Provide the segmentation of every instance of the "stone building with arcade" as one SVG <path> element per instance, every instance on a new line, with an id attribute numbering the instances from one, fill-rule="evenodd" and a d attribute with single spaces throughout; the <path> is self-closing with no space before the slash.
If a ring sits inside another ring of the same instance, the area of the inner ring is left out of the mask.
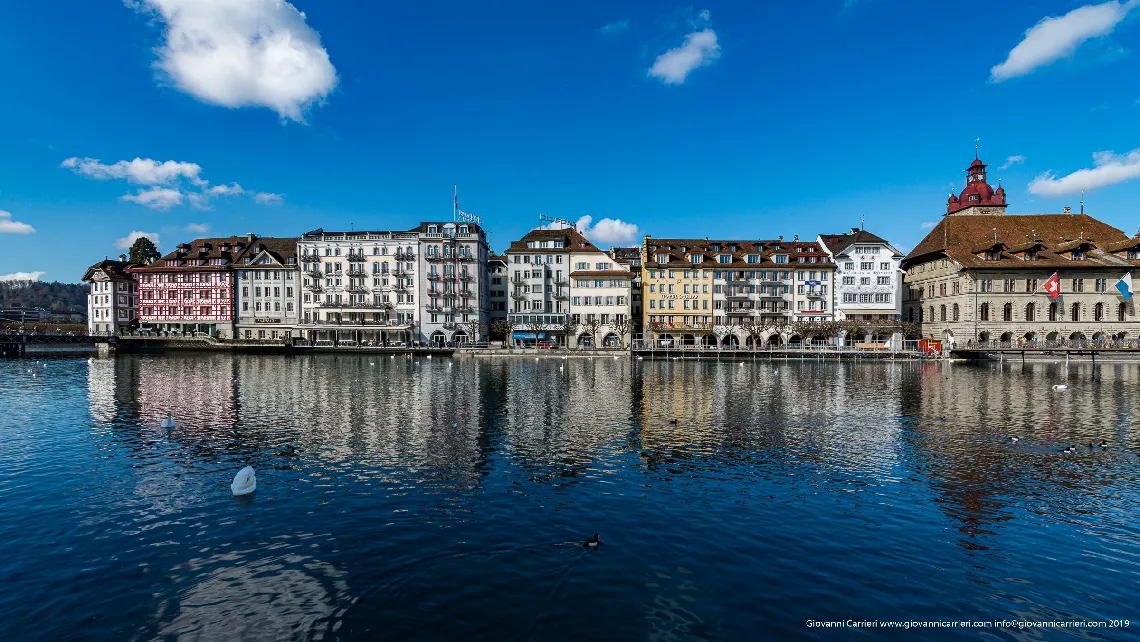
<path id="1" fill-rule="evenodd" d="M 967 169 L 966 186 L 959 195 L 950 195 L 944 217 L 903 260 L 903 319 L 920 324 L 921 336 L 955 345 L 972 343 L 1016 345 L 1066 341 L 1093 342 L 1136 338 L 1140 327 L 1133 298 L 1126 296 L 1114 286 L 1121 278 L 1140 269 L 1140 233 L 1133 237 L 1082 212 L 1074 213 L 1067 207 L 1059 214 L 1008 214 L 1004 188 L 993 189 L 987 179 L 987 165 L 976 158 Z M 1054 299 L 1046 291 L 1045 284 L 1055 272 L 1059 276 L 1060 294 Z"/>

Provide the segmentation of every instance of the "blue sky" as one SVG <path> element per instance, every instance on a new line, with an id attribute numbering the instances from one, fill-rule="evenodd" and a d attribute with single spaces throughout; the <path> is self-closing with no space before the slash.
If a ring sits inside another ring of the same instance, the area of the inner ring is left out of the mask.
<path id="1" fill-rule="evenodd" d="M 0 276 L 28 273 L 46 280 L 78 281 L 87 265 L 122 251 L 115 246 L 134 233 L 156 234 L 162 250 L 199 235 L 294 235 L 312 229 L 407 229 L 422 220 L 451 219 L 453 183 L 459 185 L 460 206 L 484 218 L 495 251 L 537 224 L 539 213 L 575 221 L 590 215 L 587 234 L 602 244 L 653 234 L 750 238 L 814 234 L 867 223 L 868 228 L 909 249 L 944 211 L 947 193 L 961 190 L 977 138 L 992 179 L 1003 178 L 1012 213 L 1059 212 L 1085 195 L 1086 211 L 1132 234 L 1140 221 L 1134 205 L 1140 195 L 1140 60 L 1133 49 L 1140 33 L 1140 1 L 951 3 L 890 0 L 820 0 L 810 3 L 707 2 L 695 6 L 642 2 L 323 2 L 312 0 L 63 0 L 8 4 L 0 21 L 0 136 Z"/>

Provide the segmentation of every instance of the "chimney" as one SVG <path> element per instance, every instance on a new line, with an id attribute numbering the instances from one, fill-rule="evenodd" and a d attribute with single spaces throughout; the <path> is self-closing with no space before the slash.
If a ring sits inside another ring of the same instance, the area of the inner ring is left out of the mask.
<path id="1" fill-rule="evenodd" d="M 251 245 L 255 237 L 254 233 L 248 231 L 247 236 L 247 243 Z"/>
<path id="2" fill-rule="evenodd" d="M 1064 209 L 1064 214 L 1071 214 L 1071 207 L 1069 206 L 1065 206 Z"/>

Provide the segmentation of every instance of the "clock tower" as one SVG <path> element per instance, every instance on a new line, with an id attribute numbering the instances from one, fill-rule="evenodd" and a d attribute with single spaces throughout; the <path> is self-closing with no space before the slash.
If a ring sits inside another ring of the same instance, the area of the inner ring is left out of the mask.
<path id="1" fill-rule="evenodd" d="M 1004 190 L 1000 185 L 996 191 L 987 182 L 987 164 L 976 158 L 965 171 L 967 175 L 965 189 L 957 196 L 951 194 L 947 203 L 947 215 L 1001 215 L 1005 213 L 1006 203 Z"/>

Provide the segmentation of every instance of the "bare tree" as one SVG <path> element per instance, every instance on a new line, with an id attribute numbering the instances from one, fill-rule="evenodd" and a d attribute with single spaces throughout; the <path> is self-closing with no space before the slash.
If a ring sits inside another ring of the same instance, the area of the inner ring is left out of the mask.
<path id="1" fill-rule="evenodd" d="M 717 340 L 717 346 L 720 347 L 723 341 L 723 338 L 729 334 L 730 330 L 727 326 L 723 325 L 714 325 L 712 331 Z"/>
<path id="2" fill-rule="evenodd" d="M 626 345 L 625 340 L 625 335 L 630 333 L 632 329 L 632 323 L 623 316 L 620 316 L 614 321 L 610 323 L 610 328 L 619 338 L 621 344 L 621 348 L 625 349 Z"/>
<path id="3" fill-rule="evenodd" d="M 763 333 L 765 330 L 765 326 L 752 318 L 745 318 L 742 324 L 742 327 L 747 335 L 752 340 L 752 349 L 757 351 Z"/>
<path id="4" fill-rule="evenodd" d="M 582 329 L 591 336 L 592 347 L 596 349 L 597 345 L 596 335 L 598 330 L 602 325 L 599 319 L 593 315 L 587 315 L 586 320 L 581 325 Z"/>
<path id="5" fill-rule="evenodd" d="M 480 337 L 485 333 L 486 323 L 480 319 L 476 318 L 468 321 L 464 324 L 469 334 L 469 341 L 472 343 L 478 343 Z"/>
<path id="6" fill-rule="evenodd" d="M 505 340 L 509 341 L 514 325 L 512 322 L 507 319 L 496 319 L 491 325 L 491 332 L 497 335 L 503 336 Z"/>

